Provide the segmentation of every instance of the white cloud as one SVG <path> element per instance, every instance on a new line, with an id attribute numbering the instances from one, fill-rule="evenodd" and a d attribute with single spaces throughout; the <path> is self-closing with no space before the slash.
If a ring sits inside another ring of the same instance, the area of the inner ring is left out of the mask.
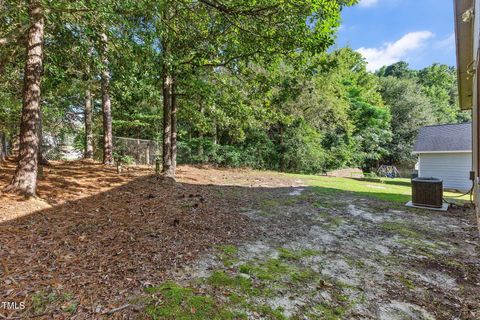
<path id="1" fill-rule="evenodd" d="M 362 54 L 368 63 L 366 68 L 371 71 L 377 70 L 385 65 L 389 65 L 407 58 L 408 54 L 422 47 L 428 39 L 434 37 L 433 33 L 429 31 L 419 31 L 417 32 L 413 32 L 406 34 L 401 38 L 395 42 L 391 43 L 387 43 L 380 47 L 376 48 L 368 48 L 362 47 L 356 50 Z"/>
<path id="2" fill-rule="evenodd" d="M 357 4 L 361 7 L 371 7 L 375 5 L 380 1 L 378 0 L 359 0 L 361 1 Z"/>

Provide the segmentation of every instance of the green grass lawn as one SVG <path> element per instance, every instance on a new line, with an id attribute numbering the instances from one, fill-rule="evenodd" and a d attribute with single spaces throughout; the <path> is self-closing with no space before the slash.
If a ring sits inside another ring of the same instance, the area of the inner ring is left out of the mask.
<path id="1" fill-rule="evenodd" d="M 296 177 L 304 179 L 310 186 L 315 187 L 321 192 L 331 193 L 344 191 L 345 192 L 352 192 L 361 195 L 387 201 L 405 203 L 411 200 L 411 186 L 410 179 L 404 178 L 397 178 L 393 179 L 385 178 L 368 179 L 346 178 L 327 177 L 323 176 L 301 175 L 293 175 Z M 458 197 L 461 193 L 444 192 L 444 196 L 447 200 L 459 202 L 469 201 L 469 195 Z"/>

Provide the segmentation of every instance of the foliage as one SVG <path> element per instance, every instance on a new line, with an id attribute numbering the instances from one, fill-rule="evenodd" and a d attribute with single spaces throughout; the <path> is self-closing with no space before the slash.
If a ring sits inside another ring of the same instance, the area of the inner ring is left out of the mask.
<path id="1" fill-rule="evenodd" d="M 445 65 L 435 64 L 418 71 L 411 70 L 406 62 L 402 61 L 382 68 L 376 74 L 380 76 L 382 88 L 381 92 L 383 100 L 390 108 L 392 116 L 391 124 L 393 139 L 389 147 L 390 153 L 389 162 L 402 162 L 410 163 L 415 160 L 411 153 L 414 141 L 420 127 L 424 125 L 464 122 L 469 121 L 470 115 L 459 110 L 456 76 L 456 72 L 454 68 Z"/>
<path id="2" fill-rule="evenodd" d="M 435 121 L 440 124 L 447 123 L 461 122 L 468 121 L 470 117 L 464 113 L 458 111 L 458 99 L 457 76 L 456 71 L 453 67 L 449 67 L 445 65 L 434 64 L 418 72 L 418 82 L 422 85 L 423 91 L 430 100 L 433 106 L 433 112 L 435 116 Z"/>
<path id="3" fill-rule="evenodd" d="M 194 126 L 184 127 L 189 134 L 181 137 L 191 137 L 185 146 L 190 156 L 181 158 L 184 162 L 212 161 L 222 165 L 245 165 L 257 168 L 272 169 L 292 172 L 321 173 L 331 169 L 347 166 L 370 167 L 388 154 L 387 146 L 391 139 L 389 109 L 384 106 L 379 91 L 378 78 L 366 71 L 365 63 L 359 54 L 347 48 L 328 54 L 307 55 L 298 54 L 271 62 L 245 65 L 237 72 L 227 70 L 206 74 L 217 86 L 214 90 L 208 89 L 208 83 L 201 86 L 207 98 L 202 100 L 203 106 L 199 109 L 189 109 L 188 114 L 196 120 Z M 225 145 L 235 154 L 234 161 L 225 161 L 226 157 L 218 157 Z"/>
<path id="4" fill-rule="evenodd" d="M 411 152 L 418 131 L 421 126 L 435 124 L 432 105 L 427 97 L 423 93 L 415 81 L 407 78 L 403 79 L 399 79 L 392 77 L 381 78 L 382 91 L 381 92 L 386 104 L 389 105 L 392 116 L 391 122 L 393 137 L 390 147 L 391 153 L 391 159 L 395 162 L 403 162 L 413 159 Z"/>
<path id="5" fill-rule="evenodd" d="M 224 166 L 247 167 L 316 174 L 343 167 L 360 167 L 368 171 L 385 162 L 412 162 L 411 149 L 419 127 L 430 124 L 469 121 L 469 116 L 458 111 L 455 69 L 437 63 L 422 70 L 412 70 L 405 61 L 381 68 L 376 74 L 368 72 L 362 55 L 348 48 L 324 52 L 333 44 L 342 8 L 358 2 L 353 0 L 318 0 L 299 2 L 271 0 L 243 1 L 152 1 L 58 1 L 42 0 L 46 14 L 45 67 L 42 88 L 43 131 L 45 136 L 58 137 L 70 132 L 77 132 L 76 146 L 80 148 L 84 145 L 83 115 L 86 90 L 91 91 L 94 97 L 94 134 L 101 135 L 99 75 L 103 68 L 99 50 L 101 32 L 108 35 L 108 54 L 114 135 L 162 141 L 163 103 L 162 87 L 165 73 L 175 77 L 178 106 L 178 161 L 184 163 L 212 163 Z M 21 40 L 28 23 L 26 5 L 20 2 L 4 2 L 0 16 L 0 129 L 12 142 L 18 133 L 21 107 L 24 48 Z M 122 153 L 121 146 L 117 146 L 117 159 Z"/>

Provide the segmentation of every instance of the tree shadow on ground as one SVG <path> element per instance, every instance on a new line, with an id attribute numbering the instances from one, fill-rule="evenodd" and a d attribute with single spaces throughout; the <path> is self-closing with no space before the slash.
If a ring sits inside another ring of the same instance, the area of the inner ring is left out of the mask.
<path id="1" fill-rule="evenodd" d="M 198 256 L 218 244 L 225 244 L 254 238 L 259 232 L 256 224 L 243 215 L 242 211 L 261 206 L 260 202 L 273 193 L 287 195 L 293 190 L 289 187 L 275 188 L 179 183 L 153 176 L 141 176 L 133 179 L 121 186 L 87 197 L 72 201 L 0 224 L 0 281 L 4 284 L 0 291 L 0 301 L 27 301 L 27 310 L 20 315 L 13 312 L 13 316 L 27 316 L 36 315 L 40 318 L 50 319 L 61 314 L 66 297 L 76 302 L 76 313 L 96 317 L 95 310 L 100 306 L 104 309 L 113 308 L 130 300 L 145 286 L 162 282 L 178 269 L 195 261 Z M 352 195 L 361 197 L 365 196 L 389 199 L 391 195 L 380 192 L 373 194 L 347 192 Z M 57 300 L 60 308 L 53 310 L 45 310 L 42 301 Z M 315 191 L 325 194 L 337 194 L 343 192 L 337 189 L 316 187 Z"/>
<path id="2" fill-rule="evenodd" d="M 72 201 L 0 224 L 0 279 L 4 285 L 0 291 L 0 301 L 29 301 L 31 308 L 35 303 L 32 297 L 74 295 L 80 303 L 79 308 L 88 313 L 99 304 L 103 306 L 125 301 L 146 284 L 161 282 L 170 272 L 191 262 L 201 253 L 215 245 L 240 240 L 255 232 L 255 228 L 244 215 L 239 213 L 243 205 L 247 205 L 245 192 L 255 194 L 259 192 L 252 188 L 198 185 L 175 183 L 153 176 L 138 177 L 126 184 L 92 196 Z M 48 319 L 54 315 L 47 314 L 44 318 Z"/>

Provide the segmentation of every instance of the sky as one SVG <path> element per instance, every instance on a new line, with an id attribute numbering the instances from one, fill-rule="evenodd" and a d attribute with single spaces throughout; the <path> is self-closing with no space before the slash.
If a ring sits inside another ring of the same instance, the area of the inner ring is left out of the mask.
<path id="1" fill-rule="evenodd" d="M 335 48 L 348 46 L 361 53 L 368 62 L 367 68 L 371 71 L 377 70 L 384 65 L 388 65 L 403 60 L 408 62 L 413 69 L 421 69 L 433 63 L 440 63 L 455 66 L 455 46 L 454 29 L 453 0 L 361 0 L 356 6 L 344 8 L 342 15 L 342 24 L 338 32 Z"/>

